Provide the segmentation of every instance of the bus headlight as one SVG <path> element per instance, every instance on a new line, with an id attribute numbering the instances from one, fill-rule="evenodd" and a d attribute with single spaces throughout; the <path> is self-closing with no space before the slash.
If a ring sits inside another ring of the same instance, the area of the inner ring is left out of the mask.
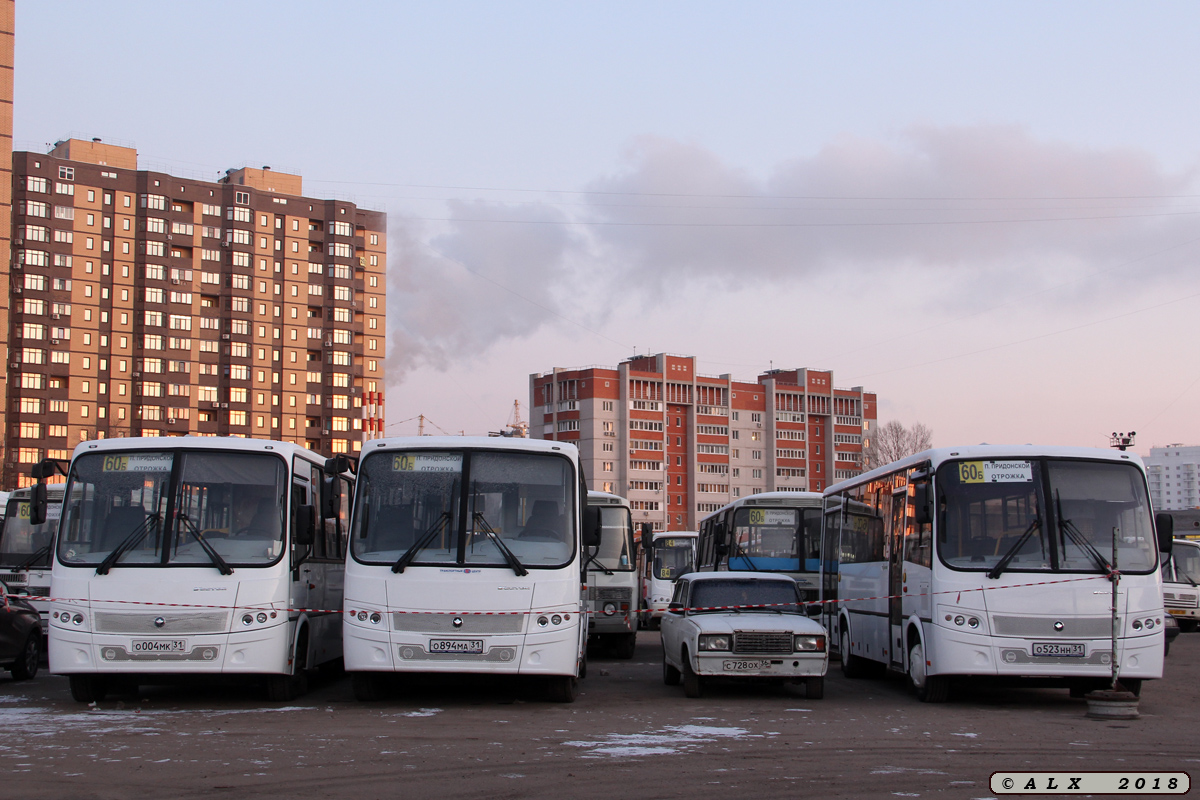
<path id="1" fill-rule="evenodd" d="M 794 639 L 794 650 L 798 652 L 825 652 L 825 636 L 821 635 L 796 635 Z"/>
<path id="2" fill-rule="evenodd" d="M 248 626 L 253 623 L 253 616 L 248 613 L 242 616 L 241 621 L 243 625 Z"/>
<path id="3" fill-rule="evenodd" d="M 698 649 L 702 651 L 727 651 L 731 650 L 731 637 L 727 634 L 721 634 L 719 635 L 702 635 L 698 637 Z"/>

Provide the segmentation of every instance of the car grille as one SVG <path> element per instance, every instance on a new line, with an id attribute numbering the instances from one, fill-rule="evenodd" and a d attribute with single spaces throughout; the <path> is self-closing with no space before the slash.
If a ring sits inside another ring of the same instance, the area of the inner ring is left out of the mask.
<path id="1" fill-rule="evenodd" d="M 631 598 L 631 589 L 622 587 L 601 587 L 591 586 L 589 589 L 590 599 L 604 601 L 629 602 Z"/>
<path id="2" fill-rule="evenodd" d="M 734 631 L 733 653 L 754 653 L 789 654 L 793 652 L 794 637 L 792 633 L 786 632 L 771 632 Z"/>

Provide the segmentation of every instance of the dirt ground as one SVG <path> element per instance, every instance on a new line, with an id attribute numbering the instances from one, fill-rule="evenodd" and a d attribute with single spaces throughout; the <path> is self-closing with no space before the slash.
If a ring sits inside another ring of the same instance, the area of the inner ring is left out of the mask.
<path id="1" fill-rule="evenodd" d="M 989 797 L 988 780 L 993 770 L 1200 770 L 1196 721 L 1200 708 L 1200 634 L 1184 634 L 1174 643 L 1164 678 L 1143 688 L 1139 720 L 1121 722 L 1086 719 L 1086 705 L 1061 689 L 962 688 L 944 705 L 921 704 L 895 679 L 848 681 L 832 666 L 823 700 L 806 700 L 802 687 L 710 686 L 698 701 L 661 682 L 661 648 L 657 633 L 643 632 L 631 662 L 595 655 L 578 701 L 567 706 L 542 702 L 535 687 L 517 682 L 458 678 L 414 682 L 383 703 L 358 704 L 345 677 L 325 678 L 295 704 L 271 704 L 259 688 L 247 686 L 185 686 L 144 688 L 138 698 L 112 698 L 92 708 L 72 702 L 65 679 L 44 672 L 27 684 L 0 678 L 0 769 L 7 798 L 36 798 L 345 797 L 357 800 L 404 797 L 764 797 Z"/>

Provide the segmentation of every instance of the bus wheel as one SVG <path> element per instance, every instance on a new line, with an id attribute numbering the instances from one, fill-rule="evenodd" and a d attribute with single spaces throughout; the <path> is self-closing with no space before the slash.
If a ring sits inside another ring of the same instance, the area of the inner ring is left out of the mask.
<path id="1" fill-rule="evenodd" d="M 25 680 L 33 678 L 37 673 L 40 661 L 41 632 L 35 629 L 29 633 L 19 656 L 10 669 L 13 680 Z"/>
<path id="2" fill-rule="evenodd" d="M 692 669 L 688 655 L 685 649 L 682 660 L 683 668 L 682 672 L 685 695 L 689 698 L 700 698 L 703 693 L 703 682 L 700 676 Z"/>
<path id="3" fill-rule="evenodd" d="M 861 658 L 852 654 L 850 650 L 850 645 L 848 632 L 843 624 L 840 639 L 840 653 L 841 669 L 844 676 L 850 679 L 858 679 L 866 676 L 866 670 Z"/>
<path id="4" fill-rule="evenodd" d="M 72 697 L 76 702 L 90 703 L 103 701 L 107 695 L 108 686 L 106 681 L 101 677 L 93 675 L 70 675 L 69 684 Z"/>
<path id="5" fill-rule="evenodd" d="M 627 634 L 618 635 L 612 651 L 617 659 L 631 659 L 634 654 L 637 638 L 636 632 L 632 632 Z"/>
<path id="6" fill-rule="evenodd" d="M 372 672 L 356 672 L 351 675 L 353 692 L 356 700 L 364 702 L 374 702 L 384 699 L 384 689 L 382 676 Z"/>
<path id="7" fill-rule="evenodd" d="M 908 670 L 909 682 L 920 701 L 930 703 L 941 703 L 947 700 L 949 693 L 949 678 L 945 676 L 929 676 L 926 672 L 926 662 L 922 644 L 919 640 L 911 646 L 909 653 Z"/>
<path id="8" fill-rule="evenodd" d="M 1118 681 L 1118 685 L 1134 695 L 1136 697 L 1140 697 L 1142 686 L 1142 679 L 1134 679 L 1120 678 Z"/>
<path id="9" fill-rule="evenodd" d="M 806 699 L 810 699 L 814 700 L 823 698 L 824 694 L 824 676 L 810 677 L 805 679 L 805 683 Z"/>
<path id="10" fill-rule="evenodd" d="M 546 688 L 546 696 L 551 702 L 566 703 L 574 702 L 578 693 L 578 679 L 574 676 L 554 676 L 547 679 Z"/>
<path id="11" fill-rule="evenodd" d="M 1177 620 L 1181 633 L 1191 633 L 1196 632 L 1199 622 L 1196 620 Z"/>

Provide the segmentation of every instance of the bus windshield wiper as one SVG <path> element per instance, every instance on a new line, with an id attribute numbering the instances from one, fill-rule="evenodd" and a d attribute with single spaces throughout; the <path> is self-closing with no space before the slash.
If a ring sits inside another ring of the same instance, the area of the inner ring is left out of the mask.
<path id="1" fill-rule="evenodd" d="M 1191 577 L 1189 573 L 1180 568 L 1176 564 L 1175 570 L 1176 574 L 1182 576 L 1189 582 L 1192 587 L 1196 587 L 1199 585 L 1195 579 Z"/>
<path id="2" fill-rule="evenodd" d="M 47 555 L 48 555 L 51 549 L 51 544 L 48 543 L 30 555 L 30 557 L 16 565 L 12 568 L 19 569 L 25 569 L 30 567 Z"/>
<path id="3" fill-rule="evenodd" d="M 735 555 L 743 559 L 749 566 L 751 571 L 760 571 L 759 567 L 754 562 L 740 543 L 735 541 Z"/>
<path id="4" fill-rule="evenodd" d="M 1040 517 L 1036 517 L 1013 545 L 993 568 L 987 573 L 987 577 L 993 580 L 999 578 L 1002 573 L 1035 531 L 1040 529 Z"/>
<path id="5" fill-rule="evenodd" d="M 181 522 L 186 523 L 185 530 L 193 536 L 210 559 L 222 575 L 228 575 L 233 573 L 233 570 L 223 558 L 208 541 L 204 539 L 199 530 L 185 513 L 177 515 Z"/>
<path id="6" fill-rule="evenodd" d="M 1109 574 L 1111 581 L 1113 568 L 1087 537 L 1082 534 L 1071 520 L 1063 518 L 1060 493 L 1056 491 L 1056 509 L 1059 527 L 1062 532 L 1066 533 L 1073 543 L 1087 554 L 1097 567 Z"/>
<path id="7" fill-rule="evenodd" d="M 158 523 L 160 518 L 158 513 L 147 515 L 144 521 L 132 531 L 127 536 L 113 551 L 100 562 L 96 569 L 96 575 L 106 575 L 119 559 L 126 552 L 139 544 L 149 532 L 151 522 Z"/>
<path id="8" fill-rule="evenodd" d="M 444 511 L 411 547 L 395 561 L 391 568 L 393 573 L 403 573 L 405 568 L 414 560 L 417 553 L 428 545 L 439 532 L 443 530 L 450 518 L 450 511 Z"/>
<path id="9" fill-rule="evenodd" d="M 473 519 L 479 529 L 483 531 L 494 543 L 509 565 L 519 577 L 527 575 L 528 571 L 519 560 L 504 543 L 496 532 L 487 521 L 481 512 L 476 511 L 473 515 Z"/>
<path id="10" fill-rule="evenodd" d="M 606 575 L 610 576 L 614 574 L 612 570 L 604 565 L 597 557 L 596 554 L 589 553 L 583 568 L 586 570 L 590 564 L 595 563 Z"/>

